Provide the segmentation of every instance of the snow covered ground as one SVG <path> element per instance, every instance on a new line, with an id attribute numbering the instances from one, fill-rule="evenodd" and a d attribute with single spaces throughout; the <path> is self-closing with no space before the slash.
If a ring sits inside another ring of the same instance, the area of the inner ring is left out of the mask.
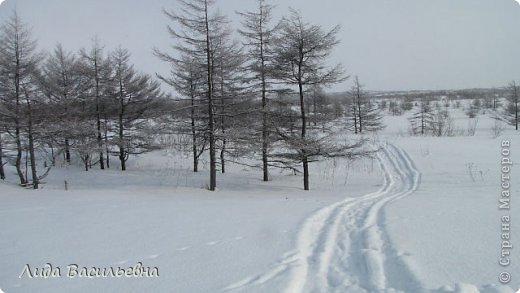
<path id="1" fill-rule="evenodd" d="M 212 193 L 205 190 L 207 174 L 193 175 L 189 170 L 189 159 L 168 151 L 153 152 L 128 163 L 130 171 L 124 174 L 116 170 L 83 172 L 80 166 L 59 167 L 53 170 L 42 190 L 28 191 L 15 187 L 13 170 L 9 169 L 9 181 L 0 185 L 0 288 L 6 292 L 343 292 L 513 292 L 520 287 L 520 255 L 513 246 L 510 267 L 503 268 L 498 264 L 501 247 L 501 216 L 511 214 L 511 241 L 515 246 L 520 227 L 515 217 L 520 211 L 515 199 L 519 192 L 517 165 L 513 166 L 511 211 L 499 211 L 501 141 L 510 140 L 512 161 L 520 161 L 518 132 L 506 131 L 498 138 L 490 138 L 491 119 L 482 117 L 476 135 L 445 138 L 407 137 L 407 117 L 387 117 L 389 127 L 376 139 L 381 150 L 375 159 L 365 159 L 351 164 L 339 159 L 312 165 L 311 192 L 301 192 L 301 177 L 273 171 L 273 182 L 261 183 L 259 171 L 232 164 L 228 173 L 219 177 L 219 191 Z M 159 268 L 159 278 L 67 278 L 67 265 L 76 264 L 80 267 L 131 267 L 141 262 L 145 267 Z M 42 268 L 48 263 L 61 268 L 62 278 L 18 278 L 27 264 L 34 268 Z M 511 272 L 512 280 L 508 287 L 500 287 L 499 276 L 502 272 Z M 458 127 L 467 127 L 467 120 L 462 113 L 455 113 Z"/>

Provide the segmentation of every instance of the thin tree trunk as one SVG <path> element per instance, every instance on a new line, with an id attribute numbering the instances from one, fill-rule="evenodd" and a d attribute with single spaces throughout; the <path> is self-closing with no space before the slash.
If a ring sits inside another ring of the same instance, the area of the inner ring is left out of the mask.
<path id="1" fill-rule="evenodd" d="M 19 124 L 18 119 L 16 119 L 15 132 L 15 136 L 16 144 L 17 148 L 16 163 L 15 163 L 18 176 L 19 176 L 20 182 L 21 185 L 25 185 L 27 182 L 24 176 L 22 169 L 22 161 L 23 151 L 21 141 L 20 127 Z"/>
<path id="2" fill-rule="evenodd" d="M 518 94 L 516 88 L 515 90 L 515 119 L 516 129 L 518 132 L 519 128 L 519 99 Z"/>
<path id="3" fill-rule="evenodd" d="M 268 138 L 269 140 L 268 125 L 267 100 L 266 95 L 265 77 L 266 76 L 262 75 L 262 99 L 263 115 L 262 138 L 262 151 L 263 173 L 263 182 L 269 182 L 268 157 L 268 147 L 269 145 Z"/>
<path id="4" fill-rule="evenodd" d="M 223 174 L 225 174 L 225 163 L 226 139 L 226 131 L 224 114 L 225 112 L 224 81 L 224 74 L 222 58 L 220 58 L 221 79 L 220 82 L 221 104 L 222 113 L 221 120 L 222 142 L 222 146 L 220 154 L 221 168 L 222 175 Z"/>
<path id="5" fill-rule="evenodd" d="M 260 36 L 260 47 L 261 69 L 262 100 L 262 112 L 263 116 L 262 131 L 262 151 L 263 173 L 263 182 L 269 182 L 268 157 L 269 136 L 268 129 L 268 125 L 267 90 L 266 73 L 266 69 L 264 51 L 264 46 L 263 19 L 263 9 L 262 2 L 260 2 L 260 25 L 259 29 L 261 33 Z"/>
<path id="6" fill-rule="evenodd" d="M 126 171 L 126 157 L 124 145 L 124 137 L 123 118 L 124 112 L 123 109 L 120 113 L 119 118 L 119 157 L 121 164 L 121 169 L 122 171 Z"/>
<path id="7" fill-rule="evenodd" d="M 313 97 L 313 116 L 314 120 L 313 122 L 314 126 L 317 126 L 317 98 L 315 94 Z"/>
<path id="8" fill-rule="evenodd" d="M 69 164 L 71 163 L 70 143 L 70 142 L 68 138 L 65 138 L 65 159 L 68 165 Z"/>
<path id="9" fill-rule="evenodd" d="M 34 145 L 33 127 L 32 112 L 30 102 L 27 103 L 28 109 L 28 139 L 29 155 L 31 168 L 31 172 L 33 189 L 38 189 L 39 187 L 39 180 L 37 175 L 36 164 Z"/>
<path id="10" fill-rule="evenodd" d="M 359 124 L 359 133 L 362 133 L 362 129 L 363 129 L 362 125 L 362 121 L 361 104 L 361 98 L 359 86 L 358 84 L 357 93 L 357 102 L 358 106 Z"/>
<path id="11" fill-rule="evenodd" d="M 97 52 L 96 50 L 96 55 L 94 56 L 95 76 L 95 80 L 96 86 L 95 84 L 96 98 L 96 111 L 97 133 L 97 139 L 99 151 L 100 169 L 103 170 L 105 169 L 104 158 L 103 149 L 102 151 L 103 143 L 101 128 L 101 124 L 100 101 L 100 91 L 99 70 L 97 61 L 98 55 L 97 57 Z"/>
<path id="12" fill-rule="evenodd" d="M 29 154 L 28 156 L 29 151 L 28 148 L 26 148 L 25 153 L 25 176 L 26 180 L 27 180 L 25 185 L 27 185 L 29 183 L 28 180 L 29 176 L 28 178 L 28 170 L 29 158 L 28 160 Z"/>
<path id="13" fill-rule="evenodd" d="M 105 112 L 104 123 L 104 137 L 105 143 L 106 161 L 106 168 L 109 169 L 110 167 L 110 155 L 108 141 L 108 120 Z"/>
<path id="14" fill-rule="evenodd" d="M 5 180 L 6 177 L 5 174 L 3 160 L 3 147 L 1 133 L 0 134 L 0 180 Z"/>
<path id="15" fill-rule="evenodd" d="M 120 153 L 119 156 L 120 154 L 121 169 L 122 171 L 126 171 L 126 159 L 125 150 L 122 146 L 120 149 Z"/>
<path id="16" fill-rule="evenodd" d="M 222 174 L 225 174 L 226 171 L 225 166 L 225 154 L 226 144 L 226 140 L 227 139 L 223 138 L 223 143 L 220 155 L 221 165 L 221 170 Z"/>
<path id="17" fill-rule="evenodd" d="M 51 165 L 54 167 L 56 164 L 56 160 L 54 148 L 52 144 L 49 145 L 49 146 L 51 149 L 51 161 L 52 159 Z"/>
<path id="18" fill-rule="evenodd" d="M 303 86 L 300 79 L 299 84 L 300 105 L 301 113 L 302 125 L 301 136 L 302 140 L 305 140 L 306 136 L 306 117 L 305 104 L 304 97 Z M 309 183 L 309 170 L 307 152 L 305 148 L 301 148 L 304 177 L 304 190 L 306 191 L 310 190 Z M 299 71 L 301 77 L 301 67 Z"/>
<path id="19" fill-rule="evenodd" d="M 226 162 L 225 159 L 226 143 L 227 145 L 226 135 L 225 122 L 223 117 L 221 118 L 222 136 L 222 146 L 220 154 L 221 168 L 222 175 L 223 173 L 224 175 L 226 171 L 225 166 Z"/>
<path id="20" fill-rule="evenodd" d="M 198 162 L 197 141 L 196 133 L 195 114 L 195 99 L 193 91 L 191 94 L 191 121 L 192 141 L 193 161 L 193 170 L 196 174 L 198 171 Z"/>
<path id="21" fill-rule="evenodd" d="M 354 102 L 353 109 L 354 122 L 355 130 L 355 134 L 358 134 L 358 120 L 356 106 L 357 108 L 356 103 L 356 101 L 352 101 Z"/>
<path id="22" fill-rule="evenodd" d="M 18 55 L 20 50 L 16 49 L 16 62 L 15 85 L 16 103 L 15 114 L 15 137 L 17 152 L 16 159 L 16 163 L 15 163 L 18 176 L 19 176 L 20 184 L 23 185 L 27 184 L 26 176 L 24 176 L 22 169 L 22 162 L 23 150 L 21 140 L 21 128 L 19 119 L 20 103 L 20 59 Z"/>
<path id="23" fill-rule="evenodd" d="M 102 148 L 103 144 L 102 140 L 101 127 L 101 122 L 99 112 L 99 107 L 100 106 L 96 105 L 96 111 L 98 112 L 97 117 L 97 139 L 99 151 L 100 169 L 103 170 L 105 169 L 104 160 L 104 156 Z"/>
<path id="24" fill-rule="evenodd" d="M 124 136 L 124 117 L 126 108 L 124 101 L 124 88 L 123 83 L 121 77 L 119 79 L 119 102 L 120 110 L 119 108 L 118 130 L 119 142 L 118 140 L 119 150 L 119 157 L 122 171 L 126 171 L 126 160 L 127 160 L 125 151 Z M 108 159 L 107 162 L 108 165 Z"/>
<path id="25" fill-rule="evenodd" d="M 85 155 L 84 160 L 85 167 L 85 171 L 88 172 L 89 170 L 89 163 L 90 157 L 89 155 Z"/>
<path id="26" fill-rule="evenodd" d="M 212 69 L 211 58 L 212 60 L 211 52 L 210 35 L 208 13 L 208 3 L 206 0 L 204 1 L 205 11 L 205 18 L 206 40 L 207 69 L 208 89 L 207 95 L 208 101 L 208 127 L 210 147 L 210 181 L 209 190 L 215 191 L 216 187 L 216 148 L 215 144 L 213 102 L 213 84 Z"/>

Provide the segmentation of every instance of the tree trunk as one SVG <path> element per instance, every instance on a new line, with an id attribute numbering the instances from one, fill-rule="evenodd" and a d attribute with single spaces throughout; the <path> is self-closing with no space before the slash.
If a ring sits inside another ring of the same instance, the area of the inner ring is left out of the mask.
<path id="1" fill-rule="evenodd" d="M 358 106 L 359 124 L 359 132 L 361 135 L 363 127 L 362 126 L 362 121 L 361 104 L 361 96 L 359 92 L 359 86 L 358 84 L 357 99 Z"/>
<path id="2" fill-rule="evenodd" d="M 221 170 L 222 174 L 225 174 L 226 171 L 225 166 L 225 154 L 226 144 L 226 140 L 227 139 L 223 138 L 223 143 L 220 155 L 221 165 Z"/>
<path id="3" fill-rule="evenodd" d="M 51 164 L 53 167 L 56 166 L 56 158 L 54 148 L 52 144 L 49 145 L 49 146 L 51 149 Z"/>
<path id="4" fill-rule="evenodd" d="M 95 80 L 96 86 L 95 84 L 96 96 L 96 109 L 97 135 L 97 139 L 99 151 L 100 169 L 103 170 L 105 169 L 104 160 L 104 156 L 102 148 L 103 146 L 103 142 L 101 128 L 101 124 L 100 101 L 100 85 L 97 58 L 97 54 L 96 54 L 94 62 L 95 68 Z"/>
<path id="5" fill-rule="evenodd" d="M 106 168 L 109 169 L 110 167 L 110 155 L 108 141 L 108 120 L 106 116 L 106 112 L 104 109 L 103 112 L 105 112 L 104 117 L 104 140 L 105 144 L 106 162 Z"/>
<path id="6" fill-rule="evenodd" d="M 313 122 L 314 126 L 317 126 L 317 98 L 315 94 L 313 97 L 313 117 L 314 121 Z"/>
<path id="7" fill-rule="evenodd" d="M 353 108 L 354 123 L 355 129 L 355 134 L 358 134 L 358 120 L 356 106 L 356 102 L 354 101 L 352 102 L 354 103 Z"/>
<path id="8" fill-rule="evenodd" d="M 268 159 L 268 147 L 269 143 L 268 141 L 269 137 L 268 130 L 268 122 L 267 103 L 266 94 L 265 81 L 265 77 L 262 77 L 263 81 L 262 90 L 263 119 L 262 134 L 262 151 L 263 173 L 263 182 L 269 182 Z"/>
<path id="9" fill-rule="evenodd" d="M 89 163 L 90 157 L 89 155 L 85 155 L 84 159 L 85 171 L 88 172 L 89 170 Z"/>
<path id="10" fill-rule="evenodd" d="M 123 119 L 124 111 L 123 109 L 120 113 L 119 118 L 119 157 L 121 165 L 121 169 L 122 171 L 126 171 L 126 155 L 124 145 L 124 132 Z"/>
<path id="11" fill-rule="evenodd" d="M 15 137 L 17 149 L 16 162 L 16 167 L 17 173 L 19 177 L 21 185 L 25 185 L 27 182 L 22 170 L 22 162 L 23 150 L 21 142 L 21 136 L 19 123 L 17 118 L 16 121 Z"/>
<path id="12" fill-rule="evenodd" d="M 425 124 L 424 109 L 421 113 L 421 135 L 424 136 L 425 134 Z"/>
<path id="13" fill-rule="evenodd" d="M 303 86 L 300 80 L 299 82 L 299 86 L 300 104 L 302 124 L 302 129 L 301 136 L 302 140 L 305 140 L 306 134 L 306 118 L 305 105 L 303 87 Z M 309 183 L 309 172 L 308 161 L 307 152 L 305 148 L 301 148 L 304 177 L 304 190 L 306 191 L 310 190 Z"/>
<path id="14" fill-rule="evenodd" d="M 16 97 L 15 120 L 15 138 L 17 151 L 16 160 L 16 164 L 15 162 L 17 172 L 21 185 L 25 185 L 27 182 L 26 178 L 23 173 L 22 168 L 22 162 L 23 150 L 21 140 L 21 128 L 19 119 L 20 103 L 20 75 L 19 71 L 20 66 L 20 62 L 17 50 L 16 70 L 15 77 L 15 91 Z"/>
<path id="15" fill-rule="evenodd" d="M 515 101 L 515 123 L 516 129 L 518 132 L 518 92 L 517 94 L 515 89 L 515 96 L 516 94 Z"/>
<path id="16" fill-rule="evenodd" d="M 309 181 L 309 174 L 308 159 L 306 154 L 304 153 L 303 163 L 304 177 L 304 189 L 305 191 L 309 191 L 310 190 Z M 305 150 L 304 151 L 305 153 Z"/>
<path id="17" fill-rule="evenodd" d="M 120 150 L 119 158 L 120 158 L 121 165 L 121 169 L 122 171 L 126 171 L 126 158 L 125 151 L 123 147 L 121 147 Z"/>
<path id="18" fill-rule="evenodd" d="M 33 124 L 32 115 L 32 111 L 30 103 L 28 102 L 28 136 L 29 158 L 30 158 L 31 172 L 33 189 L 38 189 L 39 187 L 39 180 L 37 175 L 36 164 L 34 145 Z"/>
<path id="19" fill-rule="evenodd" d="M 226 134 L 225 121 L 223 115 L 221 118 L 222 138 L 222 146 L 220 154 L 221 168 L 221 173 L 224 174 L 225 174 L 226 171 L 225 166 L 226 161 L 225 160 L 225 154 L 227 141 L 226 138 Z M 222 97 L 222 109 L 224 109 L 224 101 Z"/>
<path id="20" fill-rule="evenodd" d="M 208 102 L 208 127 L 210 147 L 210 180 L 209 191 L 215 191 L 216 187 L 216 151 L 215 140 L 214 125 L 213 92 L 213 88 L 212 65 L 211 61 L 212 59 L 211 52 L 210 35 L 208 13 L 208 4 L 207 0 L 204 1 L 205 11 L 205 18 L 206 40 L 207 73 L 208 85 L 208 90 L 207 94 Z"/>
<path id="21" fill-rule="evenodd" d="M 0 134 L 0 180 L 5 180 L 6 177 L 5 174 L 3 160 L 3 147 L 1 133 Z"/>
<path id="22" fill-rule="evenodd" d="M 27 147 L 25 150 L 25 174 L 26 182 L 25 186 L 26 185 L 30 182 L 27 181 L 29 180 L 28 173 L 29 156 L 29 154 L 28 156 L 29 151 Z"/>
<path id="23" fill-rule="evenodd" d="M 70 164 L 71 162 L 70 144 L 70 142 L 68 138 L 66 138 L 65 141 L 65 157 L 67 164 Z"/>
<path id="24" fill-rule="evenodd" d="M 196 173 L 198 172 L 198 161 L 197 140 L 196 133 L 195 112 L 195 97 L 193 92 L 193 88 L 192 86 L 191 101 L 191 123 L 192 141 L 193 161 L 193 172 Z"/>
<path id="25" fill-rule="evenodd" d="M 225 109 L 224 84 L 224 74 L 222 58 L 220 58 L 221 79 L 220 82 L 221 104 L 222 114 L 220 118 L 222 135 L 222 146 L 220 154 L 221 168 L 222 175 L 223 174 L 225 174 L 225 162 L 226 140 L 226 136 L 225 119 L 224 117 Z"/>
<path id="26" fill-rule="evenodd" d="M 263 11 L 262 4 L 260 1 L 260 31 L 262 32 L 260 35 L 260 47 L 261 69 L 262 98 L 262 111 L 263 115 L 262 132 L 262 151 L 263 173 L 263 182 L 269 182 L 268 157 L 269 138 L 268 127 L 267 89 L 266 74 L 266 69 L 264 52 L 264 48 L 265 42 L 264 43 L 263 22 Z"/>

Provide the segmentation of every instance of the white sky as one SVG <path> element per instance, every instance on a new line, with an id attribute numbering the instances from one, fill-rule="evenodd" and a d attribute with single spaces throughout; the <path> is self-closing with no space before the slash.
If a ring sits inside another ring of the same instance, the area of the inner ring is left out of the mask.
<path id="1" fill-rule="evenodd" d="M 504 86 L 512 79 L 520 80 L 520 6 L 513 0 L 325 0 L 318 1 L 281 0 L 272 2 L 278 6 L 277 13 L 283 15 L 289 6 L 300 10 L 307 20 L 331 28 L 337 24 L 343 25 L 340 34 L 341 43 L 334 52 L 333 61 L 343 63 L 350 75 L 359 75 L 361 80 L 370 89 L 381 90 L 437 89 Z M 165 29 L 166 19 L 161 12 L 162 7 L 176 9 L 176 0 L 6 0 L 0 8 L 0 19 L 5 19 L 15 5 L 24 20 L 30 23 L 41 47 L 47 49 L 60 42 L 67 48 L 74 50 L 82 46 L 87 46 L 96 33 L 109 49 L 120 44 L 133 52 L 133 59 L 138 67 L 150 73 L 167 71 L 168 67 L 154 58 L 151 51 L 153 47 L 167 48 L 170 42 Z M 219 8 L 235 22 L 237 18 L 233 11 L 250 9 L 255 6 L 255 0 L 217 0 Z M 332 89 L 337 91 L 349 89 L 350 80 Z"/>

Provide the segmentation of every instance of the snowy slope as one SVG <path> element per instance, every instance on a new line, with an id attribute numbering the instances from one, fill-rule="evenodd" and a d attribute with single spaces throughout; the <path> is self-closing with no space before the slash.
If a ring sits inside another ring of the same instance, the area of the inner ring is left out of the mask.
<path id="1" fill-rule="evenodd" d="M 499 266 L 501 212 L 498 208 L 500 185 L 500 145 L 503 140 L 511 140 L 513 161 L 520 161 L 517 150 L 520 143 L 519 134 L 508 130 L 497 139 L 490 138 L 491 119 L 482 116 L 476 136 L 442 138 L 395 136 L 408 130 L 406 117 L 387 117 L 390 126 L 379 138 L 381 150 L 375 160 L 367 159 L 348 166 L 344 160 L 332 160 L 312 165 L 311 193 L 301 192 L 301 177 L 274 171 L 272 183 L 261 183 L 258 171 L 232 164 L 229 174 L 219 176 L 219 191 L 212 193 L 204 190 L 207 174 L 193 175 L 189 170 L 189 160 L 169 151 L 153 152 L 130 162 L 130 171 L 124 174 L 116 170 L 83 172 L 80 166 L 56 167 L 40 191 L 21 190 L 14 185 L 13 169 L 9 169 L 10 182 L 0 182 L 0 288 L 7 292 L 370 292 L 511 292 L 519 287 L 520 258 L 514 247 L 510 265 L 507 269 L 514 277 L 508 287 L 499 287 L 498 276 L 504 268 Z M 159 267 L 160 277 L 153 279 L 116 278 L 100 279 L 35 278 L 19 277 L 26 263 L 38 268 L 50 263 L 63 269 L 68 265 L 126 268 L 139 262 L 148 267 Z M 515 199 L 519 192 L 517 165 L 513 165 L 512 242 L 520 231 L 514 216 L 520 211 Z M 462 113 L 453 113 L 458 127 L 467 127 L 467 120 Z M 63 190 L 66 179 L 69 191 Z"/>
<path id="2" fill-rule="evenodd" d="M 314 177 L 315 190 L 309 193 L 300 192 L 301 177 L 274 173 L 274 181 L 266 184 L 259 180 L 258 173 L 235 166 L 228 175 L 219 176 L 220 191 L 211 193 L 203 189 L 207 174 L 193 175 L 181 165 L 188 165 L 190 161 L 166 152 L 158 152 L 141 157 L 132 167 L 137 168 L 123 175 L 115 170 L 105 172 L 95 171 L 85 174 L 79 166 L 54 169 L 41 191 L 24 191 L 5 183 L 0 184 L 0 219 L 2 235 L 0 240 L 0 287 L 7 292 L 111 292 L 120 291 L 151 292 L 217 292 L 234 281 L 242 278 L 244 273 L 252 274 L 263 268 L 268 268 L 280 255 L 292 249 L 293 236 L 297 234 L 299 223 L 315 210 L 350 196 L 355 196 L 368 190 L 376 190 L 380 180 L 379 169 L 369 160 L 349 167 L 348 184 L 343 162 L 328 162 L 315 166 L 315 171 L 328 170 Z M 25 264 L 42 267 L 47 263 L 64 268 L 69 264 L 106 267 L 133 266 L 138 262 L 160 269 L 160 279 L 95 279 L 83 280 L 18 278 Z M 64 179 L 68 182 L 69 191 L 64 191 Z"/>
<path id="3" fill-rule="evenodd" d="M 294 256 L 290 255 L 269 273 L 229 286 L 227 290 L 246 289 L 251 286 L 261 285 L 277 275 L 288 271 L 288 282 L 285 292 L 356 292 L 379 291 L 401 287 L 409 292 L 421 289 L 412 272 L 408 271 L 402 262 L 400 254 L 387 245 L 388 241 L 383 225 L 383 208 L 389 203 L 409 195 L 418 188 L 420 181 L 420 174 L 404 151 L 392 145 L 382 145 L 378 158 L 381 168 L 384 172 L 384 183 L 379 191 L 356 198 L 349 198 L 320 210 L 304 222 L 298 234 Z"/>

